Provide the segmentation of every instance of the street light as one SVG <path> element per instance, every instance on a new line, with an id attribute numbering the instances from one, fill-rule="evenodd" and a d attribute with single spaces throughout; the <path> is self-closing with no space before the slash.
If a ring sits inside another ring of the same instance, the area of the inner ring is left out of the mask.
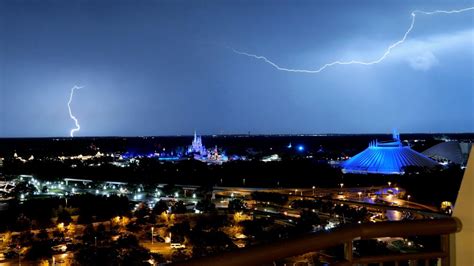
<path id="1" fill-rule="evenodd" d="M 343 188 L 344 184 L 342 183 L 340 183 L 341 190 Z"/>
<path id="2" fill-rule="evenodd" d="M 359 191 L 357 194 L 358 194 L 359 200 L 360 200 L 362 194 L 363 193 Z"/>
<path id="3" fill-rule="evenodd" d="M 388 184 L 389 188 L 391 186 L 391 182 L 389 180 Z"/>
<path id="4" fill-rule="evenodd" d="M 315 195 L 315 188 L 317 187 L 313 186 L 312 185 L 313 195 L 314 197 Z"/>
<path id="5" fill-rule="evenodd" d="M 411 195 L 408 195 L 407 197 L 408 201 L 410 201 Z"/>
<path id="6" fill-rule="evenodd" d="M 153 246 L 153 242 L 154 240 L 153 241 L 154 231 L 154 227 L 151 227 L 151 242 Z"/>

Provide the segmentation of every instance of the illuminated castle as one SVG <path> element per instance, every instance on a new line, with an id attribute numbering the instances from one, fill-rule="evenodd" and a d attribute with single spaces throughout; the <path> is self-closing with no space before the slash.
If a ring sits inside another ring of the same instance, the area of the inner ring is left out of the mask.
<path id="1" fill-rule="evenodd" d="M 196 131 L 194 133 L 194 138 L 192 142 L 192 145 L 189 147 L 188 152 L 193 153 L 199 154 L 199 155 L 203 156 L 207 155 L 207 151 L 205 147 L 202 143 L 202 140 L 201 136 L 197 136 Z"/>
<path id="2" fill-rule="evenodd" d="M 342 169 L 343 173 L 352 173 L 365 174 L 369 173 L 374 174 L 404 174 L 404 168 L 407 166 L 414 166 L 426 168 L 431 168 L 437 165 L 436 162 L 424 155 L 413 150 L 408 146 L 403 146 L 400 140 L 400 136 L 397 132 L 393 132 L 393 140 L 389 141 L 380 142 L 376 140 L 369 143 L 369 147 L 363 151 L 346 161 L 342 165 Z"/>
<path id="3" fill-rule="evenodd" d="M 193 156 L 195 160 L 197 160 L 208 163 L 216 164 L 220 164 L 224 162 L 228 161 L 227 155 L 219 153 L 219 148 L 218 150 L 217 145 L 215 148 L 208 151 L 203 144 L 201 136 L 198 136 L 195 131 L 194 133 L 194 138 L 191 145 L 188 148 L 188 154 L 194 155 Z"/>

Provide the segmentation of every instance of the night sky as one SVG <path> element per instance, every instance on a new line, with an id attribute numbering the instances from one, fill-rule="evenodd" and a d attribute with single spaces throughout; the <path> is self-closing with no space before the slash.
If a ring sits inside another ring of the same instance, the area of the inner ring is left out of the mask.
<path id="1" fill-rule="evenodd" d="M 0 137 L 33 137 L 68 136 L 74 125 L 68 114 L 67 103 L 71 87 L 77 85 L 85 87 L 75 92 L 72 109 L 82 128 L 75 136 L 128 136 L 192 134 L 194 129 L 203 134 L 229 134 L 250 132 L 254 134 L 373 133 L 390 133 L 394 127 L 401 132 L 474 132 L 474 11 L 452 15 L 418 16 L 415 27 L 405 43 L 398 47 L 380 64 L 369 66 L 352 65 L 331 67 L 318 74 L 291 73 L 279 71 L 262 61 L 236 54 L 226 47 L 265 56 L 283 66 L 293 68 L 316 68 L 335 60 L 372 60 L 383 54 L 388 46 L 401 38 L 409 26 L 413 10 L 457 9 L 474 6 L 474 1 L 279 1 L 179 1 L 24 1 L 0 0 Z"/>

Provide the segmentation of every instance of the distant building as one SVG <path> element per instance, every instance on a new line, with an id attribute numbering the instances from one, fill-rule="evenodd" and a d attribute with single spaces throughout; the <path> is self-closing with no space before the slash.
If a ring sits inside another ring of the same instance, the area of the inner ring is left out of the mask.
<path id="1" fill-rule="evenodd" d="M 471 143 L 466 143 L 454 141 L 447 141 L 438 144 L 424 151 L 423 150 L 423 154 L 437 161 L 448 161 L 457 164 L 462 165 L 466 164 L 469 152 L 472 145 Z"/>
<path id="2" fill-rule="evenodd" d="M 369 147 L 365 149 L 365 150 L 342 163 L 342 169 L 343 173 L 374 174 L 404 174 L 404 168 L 408 166 L 414 166 L 426 168 L 432 168 L 436 166 L 436 162 L 424 155 L 413 150 L 408 146 L 403 146 L 398 133 L 394 132 L 393 136 L 393 140 L 389 141 L 380 142 L 376 140 L 369 143 Z"/>

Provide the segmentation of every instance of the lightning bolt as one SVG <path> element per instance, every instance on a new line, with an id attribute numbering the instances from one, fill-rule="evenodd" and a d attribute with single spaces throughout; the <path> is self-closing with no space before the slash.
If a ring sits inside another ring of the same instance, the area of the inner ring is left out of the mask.
<path id="1" fill-rule="evenodd" d="M 282 71 L 300 73 L 319 73 L 328 68 L 337 65 L 372 65 L 377 64 L 383 61 L 391 52 L 395 48 L 405 42 L 408 36 L 414 28 L 417 14 L 425 15 L 448 14 L 462 13 L 463 12 L 474 10 L 474 6 L 462 9 L 456 10 L 437 10 L 428 12 L 424 11 L 416 10 L 411 13 L 411 23 L 409 27 L 401 39 L 391 44 L 379 58 L 369 61 L 360 61 L 356 60 L 346 61 L 336 61 L 325 64 L 320 67 L 316 69 L 295 69 L 283 67 L 275 63 L 264 56 L 253 54 L 237 50 L 233 48 L 229 47 L 233 52 L 240 55 L 244 55 L 250 57 L 263 61 L 269 64 L 276 69 Z"/>
<path id="2" fill-rule="evenodd" d="M 71 129 L 70 132 L 70 136 L 73 137 L 74 137 L 74 133 L 80 130 L 80 125 L 78 120 L 73 114 L 71 108 L 71 104 L 73 99 L 74 93 L 74 91 L 82 88 L 84 88 L 79 86 L 75 86 L 71 88 L 71 90 L 69 100 L 67 104 L 68 106 L 69 114 L 70 118 L 74 121 L 75 125 L 75 128 Z"/>

